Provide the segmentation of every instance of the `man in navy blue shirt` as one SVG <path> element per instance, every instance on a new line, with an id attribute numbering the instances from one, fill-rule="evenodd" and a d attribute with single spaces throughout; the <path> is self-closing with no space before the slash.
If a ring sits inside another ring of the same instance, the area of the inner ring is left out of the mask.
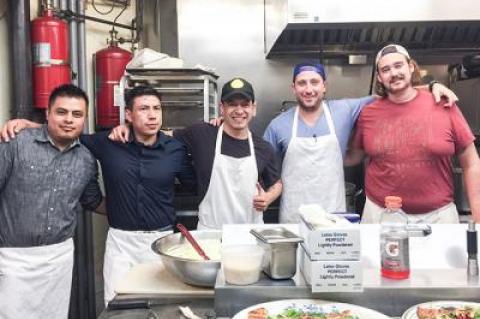
<path id="1" fill-rule="evenodd" d="M 108 139 L 108 132 L 102 132 L 91 135 L 82 135 L 81 141 L 101 163 L 106 195 L 106 204 L 109 229 L 106 244 L 104 266 L 104 294 L 106 305 L 114 296 L 114 290 L 119 281 L 133 265 L 159 259 L 151 250 L 150 245 L 154 240 L 171 232 L 175 216 L 173 202 L 175 177 L 189 189 L 195 189 L 195 177 L 184 144 L 160 132 L 162 121 L 162 112 L 160 96 L 156 90 L 150 87 L 140 86 L 129 91 L 125 99 L 126 105 L 126 118 L 131 124 L 133 135 L 126 144 L 116 143 Z M 17 131 L 25 127 L 37 127 L 38 124 L 24 120 L 14 120 L 9 122 L 10 132 Z"/>
<path id="2" fill-rule="evenodd" d="M 195 186 L 195 177 L 184 145 L 159 131 L 162 124 L 162 111 L 159 93 L 155 89 L 148 87 L 135 87 L 126 95 L 126 117 L 133 129 L 133 135 L 126 144 L 112 142 L 108 138 L 108 132 L 103 132 L 92 135 L 82 136 L 81 141 L 95 156 L 100 161 L 105 184 L 107 215 L 110 227 L 107 237 L 104 264 L 104 289 L 105 303 L 113 299 L 115 287 L 120 279 L 135 264 L 159 259 L 150 248 L 151 243 L 156 239 L 170 233 L 175 217 L 173 202 L 175 177 L 192 190 Z"/>

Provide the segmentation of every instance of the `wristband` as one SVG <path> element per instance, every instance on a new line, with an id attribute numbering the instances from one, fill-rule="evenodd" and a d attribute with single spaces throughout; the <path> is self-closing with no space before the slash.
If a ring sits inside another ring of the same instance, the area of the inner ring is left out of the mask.
<path id="1" fill-rule="evenodd" d="M 428 88 L 431 93 L 433 89 L 433 87 L 434 85 L 440 83 L 439 81 L 433 80 L 430 82 L 429 81 Z"/>

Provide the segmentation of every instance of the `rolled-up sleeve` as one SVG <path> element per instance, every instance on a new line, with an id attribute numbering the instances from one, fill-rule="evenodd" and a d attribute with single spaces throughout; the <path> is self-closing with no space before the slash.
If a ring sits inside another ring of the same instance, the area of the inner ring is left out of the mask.
<path id="1" fill-rule="evenodd" d="M 14 141 L 9 143 L 0 143 L 0 191 L 1 191 L 7 182 L 8 178 L 10 175 L 13 165 L 13 145 Z"/>
<path id="2" fill-rule="evenodd" d="M 86 209 L 93 211 L 99 206 L 101 202 L 103 197 L 98 180 L 98 166 L 95 162 L 95 171 L 84 190 L 81 196 L 80 201 L 81 205 Z"/>

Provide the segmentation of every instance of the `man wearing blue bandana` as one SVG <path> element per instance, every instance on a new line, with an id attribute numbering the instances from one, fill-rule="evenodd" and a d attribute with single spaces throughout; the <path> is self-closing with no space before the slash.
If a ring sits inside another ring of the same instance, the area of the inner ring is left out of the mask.
<path id="1" fill-rule="evenodd" d="M 299 219 L 298 208 L 303 204 L 319 204 L 328 212 L 345 211 L 345 196 L 343 162 L 351 132 L 362 109 L 376 98 L 372 96 L 354 99 L 324 100 L 326 89 L 326 74 L 323 64 L 306 62 L 298 64 L 294 67 L 292 88 L 298 103 L 296 107 L 290 109 L 274 118 L 268 126 L 264 134 L 264 139 L 270 142 L 278 154 L 283 158 L 282 171 L 283 190 L 280 207 L 280 223 L 297 223 Z M 452 92 L 443 90 L 447 95 Z M 439 89 L 444 87 L 438 84 Z"/>

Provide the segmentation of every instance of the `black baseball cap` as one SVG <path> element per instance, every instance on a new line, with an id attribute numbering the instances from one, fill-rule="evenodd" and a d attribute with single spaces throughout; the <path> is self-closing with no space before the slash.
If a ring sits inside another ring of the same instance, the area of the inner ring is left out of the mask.
<path id="1" fill-rule="evenodd" d="M 221 102 L 226 101 L 231 99 L 236 96 L 240 96 L 249 100 L 250 101 L 254 102 L 255 98 L 253 88 L 249 82 L 244 79 L 240 78 L 234 78 L 224 84 L 222 88 L 221 97 Z"/>

